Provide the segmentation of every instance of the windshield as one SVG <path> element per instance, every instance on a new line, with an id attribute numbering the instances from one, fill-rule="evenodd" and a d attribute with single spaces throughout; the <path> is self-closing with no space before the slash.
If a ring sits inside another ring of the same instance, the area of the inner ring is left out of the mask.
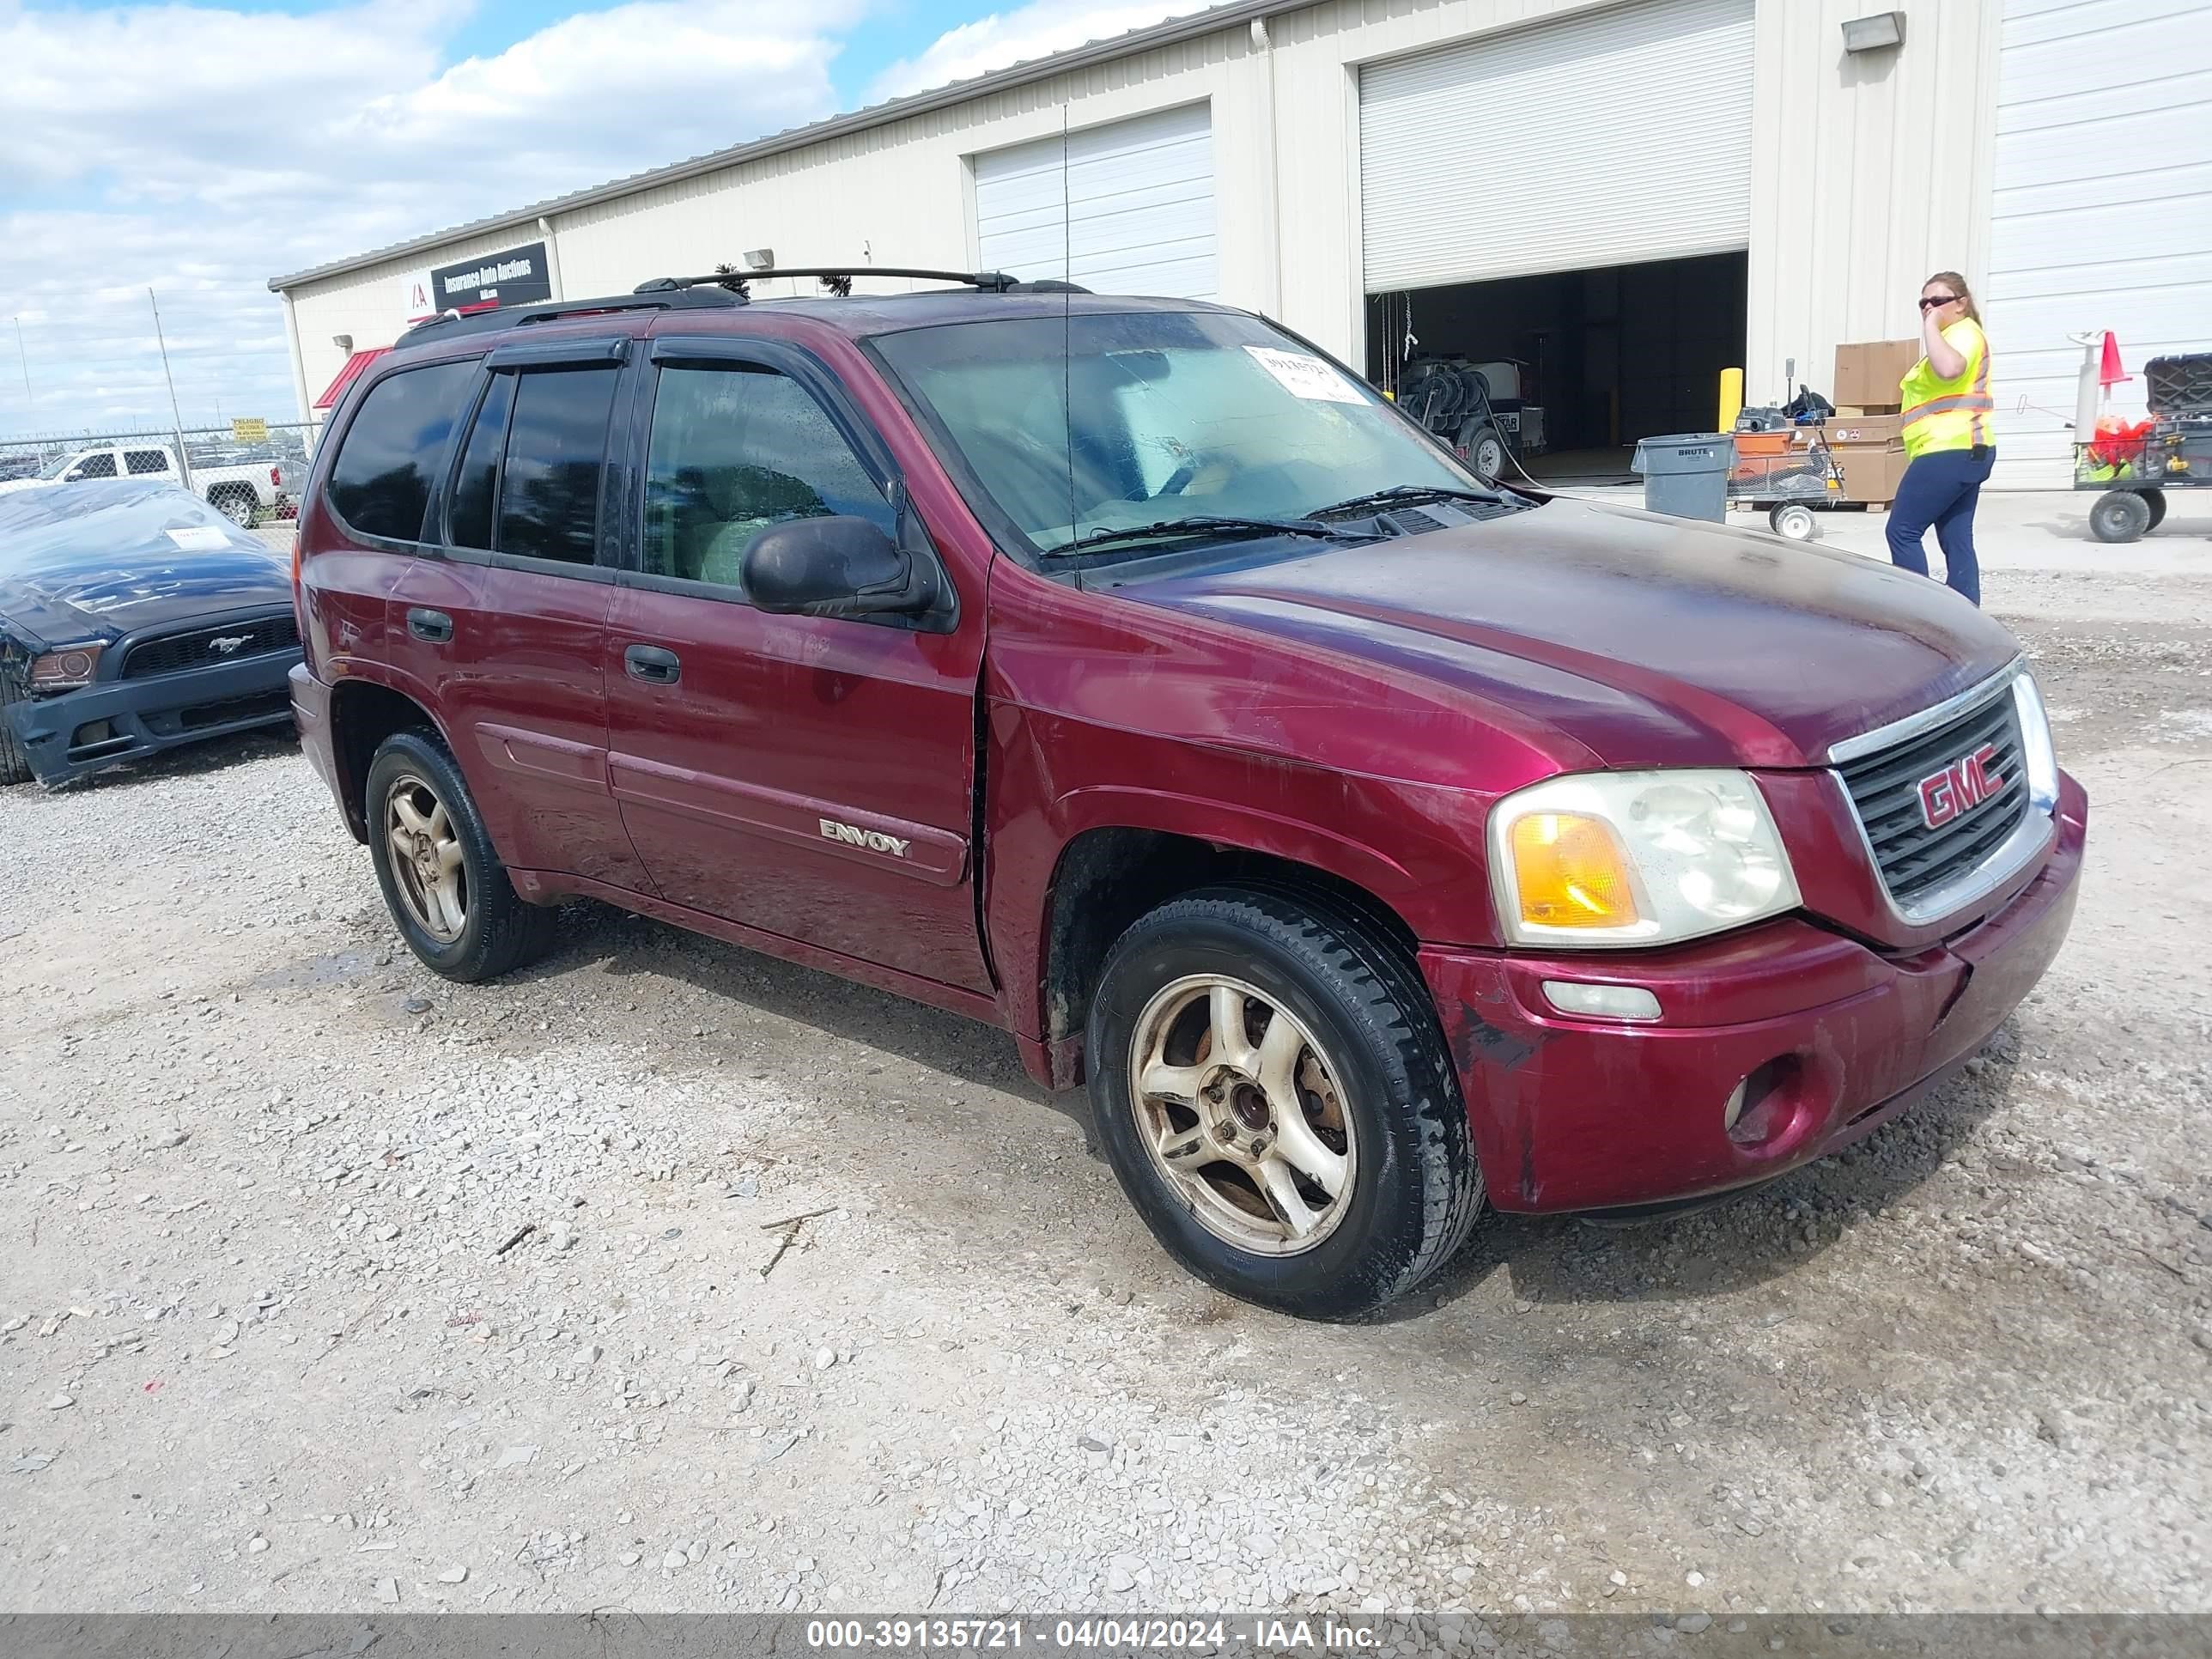
<path id="1" fill-rule="evenodd" d="M 58 479 L 77 456 L 75 453 L 66 453 L 48 463 L 39 471 L 35 477 L 43 481 Z"/>
<path id="2" fill-rule="evenodd" d="M 1387 405 L 1378 393 L 1257 319 L 1232 313 L 1152 312 L 984 321 L 878 336 L 876 347 L 1001 513 L 1039 554 L 1066 553 L 1087 536 L 1195 517 L 1293 520 L 1348 499 L 1402 485 L 1466 490 L 1480 485 Z"/>

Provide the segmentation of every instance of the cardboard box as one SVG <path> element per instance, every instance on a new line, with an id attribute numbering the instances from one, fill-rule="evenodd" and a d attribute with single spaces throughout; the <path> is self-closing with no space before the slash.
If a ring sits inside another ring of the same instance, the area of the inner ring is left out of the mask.
<path id="1" fill-rule="evenodd" d="M 1841 344 L 1837 348 L 1834 383 L 1829 395 L 1831 402 L 1839 406 L 1867 407 L 1897 406 L 1899 401 L 1899 383 L 1923 354 L 1920 340 L 1911 339 Z"/>
<path id="2" fill-rule="evenodd" d="M 1870 445 L 1838 445 L 1832 451 L 1843 482 L 1839 498 L 1848 501 L 1881 505 L 1893 501 L 1907 462 L 1901 446 Z"/>
<path id="3" fill-rule="evenodd" d="M 1824 423 L 1827 441 L 1832 446 L 1894 445 L 1901 441 L 1902 415 L 1893 413 L 1875 415 L 1844 414 L 1840 412 Z"/>

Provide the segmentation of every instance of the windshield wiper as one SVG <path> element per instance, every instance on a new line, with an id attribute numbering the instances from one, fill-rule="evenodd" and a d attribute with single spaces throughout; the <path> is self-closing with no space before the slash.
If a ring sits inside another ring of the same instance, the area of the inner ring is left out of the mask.
<path id="1" fill-rule="evenodd" d="M 1119 543 L 1159 538 L 1205 535 L 1223 538 L 1269 535 L 1293 535 L 1334 540 L 1343 538 L 1342 532 L 1312 518 L 1279 520 L 1229 516 L 1195 515 L 1122 528 L 1101 528 L 1042 550 L 1043 557 L 1079 553 Z"/>
<path id="2" fill-rule="evenodd" d="M 1309 517 L 1318 519 L 1323 515 L 1348 513 L 1370 507 L 1382 507 L 1425 501 L 1455 500 L 1507 506 L 1520 498 L 1510 492 L 1489 491 L 1451 487 L 1406 484 L 1368 493 L 1313 509 Z"/>

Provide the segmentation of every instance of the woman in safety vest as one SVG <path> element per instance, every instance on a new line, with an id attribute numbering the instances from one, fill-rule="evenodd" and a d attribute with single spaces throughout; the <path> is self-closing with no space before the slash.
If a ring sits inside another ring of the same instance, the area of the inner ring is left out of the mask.
<path id="1" fill-rule="evenodd" d="M 1929 574 L 1923 539 L 1932 524 L 1945 558 L 1947 585 L 1978 606 L 1981 589 L 1972 528 L 1980 489 L 1990 475 L 1994 458 L 1988 344 L 1972 294 L 1959 273 L 1943 270 L 1924 283 L 1919 301 L 1924 356 L 1901 380 L 1902 444 L 1909 460 L 1892 506 L 1886 534 L 1893 564 L 1923 575 Z"/>

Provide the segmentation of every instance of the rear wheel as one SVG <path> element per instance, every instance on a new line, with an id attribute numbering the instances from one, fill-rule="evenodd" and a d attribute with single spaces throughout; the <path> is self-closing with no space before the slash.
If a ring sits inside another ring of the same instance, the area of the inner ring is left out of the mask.
<path id="1" fill-rule="evenodd" d="M 1100 1137 L 1126 1193 L 1166 1249 L 1189 1270 L 1231 1295 L 1303 1317 L 1345 1318 L 1370 1311 L 1418 1285 L 1456 1251 L 1480 1212 L 1483 1190 L 1468 1123 L 1425 993 L 1371 927 L 1326 901 L 1268 890 L 1213 889 L 1171 902 L 1135 923 L 1110 951 L 1087 1029 L 1091 1095 Z"/>
<path id="2" fill-rule="evenodd" d="M 2149 490 L 2140 493 L 2149 507 L 2149 516 L 2145 531 L 2154 531 L 2160 524 L 2166 515 L 2166 501 L 2162 490 Z"/>
<path id="3" fill-rule="evenodd" d="M 456 981 L 471 982 L 495 977 L 544 954 L 554 940 L 555 912 L 520 900 L 500 863 L 458 767 L 438 738 L 423 731 L 405 731 L 386 739 L 372 761 L 364 790 L 371 851 L 387 907 L 411 951 L 435 972 Z"/>
<path id="4" fill-rule="evenodd" d="M 240 528 L 250 528 L 255 517 L 256 501 L 251 492 L 241 488 L 233 487 L 228 489 L 219 488 L 209 495 L 209 503 Z"/>
<path id="5" fill-rule="evenodd" d="M 2089 524 L 2093 536 L 2101 543 L 2124 544 L 2138 539 L 2153 524 L 2153 510 L 2144 495 L 2130 490 L 2111 490 L 2100 496 L 2090 509 Z"/>

